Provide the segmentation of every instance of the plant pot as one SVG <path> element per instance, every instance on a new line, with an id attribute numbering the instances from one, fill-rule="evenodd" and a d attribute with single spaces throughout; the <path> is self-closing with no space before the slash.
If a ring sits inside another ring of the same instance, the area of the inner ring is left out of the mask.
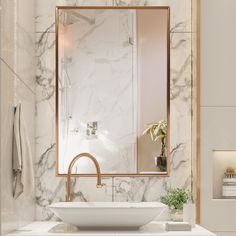
<path id="1" fill-rule="evenodd" d="M 155 165 L 157 166 L 160 171 L 165 172 L 167 169 L 167 161 L 165 156 L 158 156 L 156 157 L 155 158 Z"/>
<path id="2" fill-rule="evenodd" d="M 184 222 L 188 222 L 193 227 L 195 227 L 196 215 L 196 205 L 193 203 L 187 203 L 183 205 L 183 220 Z"/>
<path id="3" fill-rule="evenodd" d="M 178 210 L 174 209 L 170 211 L 170 215 L 171 221 L 180 222 L 184 221 L 183 220 L 183 211 L 182 210 Z"/>

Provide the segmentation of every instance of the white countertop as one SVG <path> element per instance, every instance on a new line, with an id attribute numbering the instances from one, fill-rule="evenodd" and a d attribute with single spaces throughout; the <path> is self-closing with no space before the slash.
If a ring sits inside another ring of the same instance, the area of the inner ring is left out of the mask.
<path id="1" fill-rule="evenodd" d="M 48 221 L 46 222 L 34 222 L 11 233 L 7 235 L 10 236 L 63 236 L 104 236 L 102 235 L 109 236 L 155 236 L 153 235 L 160 236 L 216 236 L 216 235 L 201 227 L 197 226 L 190 231 L 173 231 L 165 232 L 165 223 L 159 222 L 154 221 L 149 224 L 142 227 L 138 230 L 132 231 L 120 231 L 116 230 L 112 231 L 111 230 L 107 231 L 80 231 L 76 228 L 72 226 L 67 225 L 61 222 L 52 222 Z"/>

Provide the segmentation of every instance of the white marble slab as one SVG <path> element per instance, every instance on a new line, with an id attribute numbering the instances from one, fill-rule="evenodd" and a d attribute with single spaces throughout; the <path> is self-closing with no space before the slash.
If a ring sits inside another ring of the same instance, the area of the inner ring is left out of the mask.
<path id="1" fill-rule="evenodd" d="M 139 230 L 132 231 L 80 231 L 72 226 L 66 225 L 60 222 L 34 222 L 11 233 L 7 236 L 19 236 L 17 235 L 26 236 L 51 236 L 51 235 L 55 236 L 59 235 L 63 236 L 97 236 L 95 235 L 102 236 L 119 236 L 117 235 L 124 236 L 150 236 L 154 235 L 159 236 L 217 236 L 200 226 L 197 226 L 190 231 L 168 231 L 170 232 L 165 231 L 165 223 L 161 222 L 156 222 L 154 221 L 149 224 L 140 228 Z"/>
<path id="2" fill-rule="evenodd" d="M 55 32 L 54 16 L 54 12 L 55 6 L 64 6 L 68 5 L 79 6 L 146 6 L 170 6 L 170 14 L 171 32 L 191 32 L 191 0 L 181 0 L 181 5 L 179 1 L 171 0 L 113 0 L 62 0 L 41 0 L 35 2 L 37 3 L 36 10 L 36 15 L 35 19 L 36 27 L 36 32 Z"/>

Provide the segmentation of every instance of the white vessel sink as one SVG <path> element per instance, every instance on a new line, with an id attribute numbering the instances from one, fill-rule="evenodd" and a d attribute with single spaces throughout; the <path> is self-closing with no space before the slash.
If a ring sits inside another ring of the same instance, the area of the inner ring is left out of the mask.
<path id="1" fill-rule="evenodd" d="M 138 203 L 122 202 L 60 202 L 50 205 L 49 207 L 63 222 L 77 226 L 81 229 L 87 230 L 96 229 L 136 229 L 152 221 L 155 217 L 159 215 L 166 209 L 166 205 L 159 202 L 142 202 Z"/>

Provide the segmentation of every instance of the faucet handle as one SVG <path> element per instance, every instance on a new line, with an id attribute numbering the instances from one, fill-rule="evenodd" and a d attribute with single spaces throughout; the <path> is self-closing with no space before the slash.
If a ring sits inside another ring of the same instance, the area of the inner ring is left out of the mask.
<path id="1" fill-rule="evenodd" d="M 106 184 L 102 183 L 98 184 L 95 186 L 98 188 L 103 188 L 101 187 L 106 186 Z"/>

